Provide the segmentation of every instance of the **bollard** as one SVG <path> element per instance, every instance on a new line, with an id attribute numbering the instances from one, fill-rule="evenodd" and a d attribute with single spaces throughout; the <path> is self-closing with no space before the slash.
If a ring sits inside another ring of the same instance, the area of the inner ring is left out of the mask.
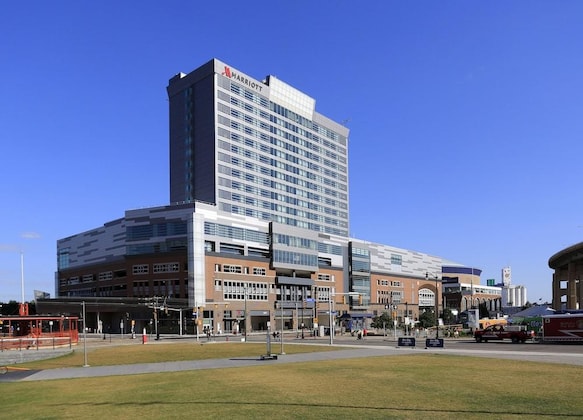
<path id="1" fill-rule="evenodd" d="M 144 326 L 143 330 L 142 339 L 142 344 L 146 344 L 147 342 L 147 338 L 146 329 Z"/>

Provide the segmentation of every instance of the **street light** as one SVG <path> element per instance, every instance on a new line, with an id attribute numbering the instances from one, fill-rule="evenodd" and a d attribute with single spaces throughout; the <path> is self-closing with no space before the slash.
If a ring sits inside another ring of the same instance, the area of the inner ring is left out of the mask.
<path id="1" fill-rule="evenodd" d="M 438 312 L 439 308 L 438 289 L 438 276 L 434 273 L 435 281 L 435 316 L 436 336 L 437 340 L 439 337 L 439 323 Z M 429 274 L 430 273 L 426 272 L 426 281 L 428 281 L 428 278 Z"/>
<path id="2" fill-rule="evenodd" d="M 245 284 L 244 289 L 244 342 L 247 342 L 247 287 Z"/>
<path id="3" fill-rule="evenodd" d="M 329 325 L 330 345 L 333 345 L 333 341 L 334 327 L 333 323 L 332 304 L 332 294 L 330 294 L 329 297 Z"/>
<path id="4" fill-rule="evenodd" d="M 434 274 L 435 280 L 435 313 L 436 337 L 438 340 L 439 336 L 439 317 L 438 319 L 439 311 L 439 305 L 438 280 L 438 276 Z M 428 274 L 426 271 L 426 280 L 428 280 Z"/>
<path id="5" fill-rule="evenodd" d="M 89 367 L 89 365 L 87 359 L 87 349 L 86 344 L 87 340 L 86 333 L 87 329 L 86 324 L 86 306 L 85 301 L 82 301 L 82 306 L 83 326 L 83 332 L 84 352 L 84 363 L 83 367 Z"/>
<path id="6" fill-rule="evenodd" d="M 283 329 L 284 323 L 284 314 L 283 301 L 280 301 L 280 309 L 281 313 L 280 328 L 281 332 L 280 339 L 280 354 L 284 355 L 285 354 L 284 349 L 284 327 Z"/>

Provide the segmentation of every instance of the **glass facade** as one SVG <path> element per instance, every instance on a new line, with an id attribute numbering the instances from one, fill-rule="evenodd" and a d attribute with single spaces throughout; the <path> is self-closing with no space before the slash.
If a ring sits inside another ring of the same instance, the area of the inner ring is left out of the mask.
<path id="1" fill-rule="evenodd" d="M 231 239 L 236 239 L 260 243 L 263 244 L 268 244 L 269 240 L 268 233 L 255 230 L 247 229 L 209 222 L 205 222 L 204 227 L 204 234 L 209 235 L 223 237 Z"/>
<path id="2" fill-rule="evenodd" d="M 231 71 L 219 73 L 215 64 L 215 113 L 214 143 L 216 150 L 214 157 L 214 179 L 204 179 L 208 184 L 197 191 L 215 190 L 214 202 L 221 211 L 315 231 L 347 237 L 349 230 L 349 196 L 348 192 L 347 129 L 315 113 L 315 100 L 270 76 L 264 84 L 240 77 L 231 77 Z M 182 111 L 208 105 L 200 100 L 206 98 L 207 90 L 198 89 L 198 84 L 208 83 L 206 79 L 181 89 L 189 95 L 182 95 L 182 104 L 171 102 L 171 126 L 174 114 L 182 116 L 183 120 L 176 119 L 174 131 L 187 134 L 175 137 L 183 154 L 173 158 L 182 170 L 196 173 L 196 166 L 208 165 L 208 154 L 205 162 L 191 163 L 197 159 L 197 143 L 210 142 L 208 136 L 196 138 L 192 114 Z M 188 180 L 194 177 L 176 173 L 175 178 L 183 185 L 192 185 Z M 185 199 L 201 200 L 201 193 L 190 194 L 185 191 Z M 199 118 L 194 124 L 201 126 L 210 123 Z M 200 175 L 195 182 L 202 183 Z M 204 91 L 197 96 L 197 90 Z"/>

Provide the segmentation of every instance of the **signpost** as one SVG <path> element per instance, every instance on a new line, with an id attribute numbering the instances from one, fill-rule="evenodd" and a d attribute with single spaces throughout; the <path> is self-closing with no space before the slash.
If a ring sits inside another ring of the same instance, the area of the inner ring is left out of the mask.
<path id="1" fill-rule="evenodd" d="M 444 348 L 444 340 L 443 338 L 439 338 L 431 339 L 427 338 L 429 339 L 426 339 L 426 348 Z"/>
<path id="2" fill-rule="evenodd" d="M 411 337 L 399 337 L 398 340 L 398 346 L 396 347 L 415 347 L 416 343 L 416 342 L 415 338 Z"/>

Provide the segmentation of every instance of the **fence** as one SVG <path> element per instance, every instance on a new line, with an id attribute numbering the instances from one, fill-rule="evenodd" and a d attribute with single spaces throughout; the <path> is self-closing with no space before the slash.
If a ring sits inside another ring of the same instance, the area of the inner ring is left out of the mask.
<path id="1" fill-rule="evenodd" d="M 0 351 L 13 350 L 41 349 L 54 348 L 71 347 L 73 343 L 72 338 L 68 336 L 63 337 L 57 336 L 45 336 L 43 337 L 34 337 L 0 338 Z"/>

